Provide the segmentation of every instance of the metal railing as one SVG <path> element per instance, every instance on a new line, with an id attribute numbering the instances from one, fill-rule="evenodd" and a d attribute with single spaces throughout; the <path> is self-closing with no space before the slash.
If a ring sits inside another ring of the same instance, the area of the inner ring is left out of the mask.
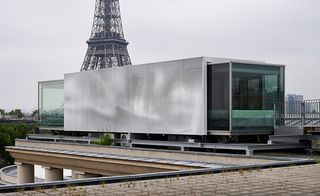
<path id="1" fill-rule="evenodd" d="M 285 104 L 281 103 L 282 104 L 276 104 L 276 111 L 285 111 L 284 117 L 280 112 L 277 112 L 276 117 L 276 125 L 281 126 L 288 126 L 297 127 L 301 126 L 308 127 L 320 126 L 320 100 L 306 100 L 304 101 L 286 101 Z"/>

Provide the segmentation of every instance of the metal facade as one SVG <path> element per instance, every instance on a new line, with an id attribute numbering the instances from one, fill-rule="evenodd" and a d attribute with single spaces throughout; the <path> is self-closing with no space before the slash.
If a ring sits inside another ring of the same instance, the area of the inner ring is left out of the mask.
<path id="1" fill-rule="evenodd" d="M 65 118 L 65 130 L 76 131 L 103 131 L 131 133 L 170 134 L 197 135 L 207 135 L 205 113 L 206 115 L 205 99 L 205 81 L 204 76 L 206 64 L 202 58 L 190 59 L 141 65 L 83 72 L 70 74 L 65 74 L 65 102 L 64 106 Z"/>

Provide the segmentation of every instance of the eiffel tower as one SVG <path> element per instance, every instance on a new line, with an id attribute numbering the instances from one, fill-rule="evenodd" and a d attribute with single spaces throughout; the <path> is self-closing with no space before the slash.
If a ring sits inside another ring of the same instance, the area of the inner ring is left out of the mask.
<path id="1" fill-rule="evenodd" d="M 119 0 L 96 0 L 94 18 L 92 30 L 90 39 L 87 42 L 88 48 L 81 70 L 82 71 L 94 70 L 108 68 L 119 66 L 131 65 L 131 62 L 127 48 L 128 42 L 125 40 L 122 25 L 120 9 Z"/>

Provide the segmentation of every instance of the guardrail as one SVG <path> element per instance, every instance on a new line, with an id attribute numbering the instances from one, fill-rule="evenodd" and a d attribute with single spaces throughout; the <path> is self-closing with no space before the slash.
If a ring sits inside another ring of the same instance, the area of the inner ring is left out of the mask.
<path id="1" fill-rule="evenodd" d="M 286 101 L 283 105 L 283 103 L 276 104 L 277 110 L 278 111 L 285 111 L 285 115 L 277 114 L 276 117 L 276 121 L 278 126 L 286 126 L 297 127 L 301 126 L 308 127 L 320 127 L 320 100 L 306 100 L 304 101 Z"/>
<path id="2" fill-rule="evenodd" d="M 97 140 L 99 138 L 85 137 L 74 137 L 68 136 L 50 135 L 49 135 L 31 134 L 29 134 L 28 136 L 27 134 L 26 140 L 46 141 L 59 142 L 72 143 L 76 143 L 91 144 L 92 142 Z"/>
<path id="3" fill-rule="evenodd" d="M 26 124 L 34 124 L 38 122 L 34 120 L 17 120 L 19 119 L 12 120 L 4 119 L 0 119 L 0 125 L 1 123 L 4 124 L 17 124 L 21 123 Z"/>

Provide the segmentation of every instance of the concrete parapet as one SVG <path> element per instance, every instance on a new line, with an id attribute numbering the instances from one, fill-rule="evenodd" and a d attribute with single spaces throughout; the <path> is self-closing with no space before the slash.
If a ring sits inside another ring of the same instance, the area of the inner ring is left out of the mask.
<path id="1" fill-rule="evenodd" d="M 17 166 L 15 165 L 10 165 L 12 166 L 5 167 L 0 170 L 0 180 L 5 183 L 11 184 L 15 184 L 17 183 L 17 179 L 16 175 L 10 174 L 11 171 L 15 171 L 17 168 Z"/>

